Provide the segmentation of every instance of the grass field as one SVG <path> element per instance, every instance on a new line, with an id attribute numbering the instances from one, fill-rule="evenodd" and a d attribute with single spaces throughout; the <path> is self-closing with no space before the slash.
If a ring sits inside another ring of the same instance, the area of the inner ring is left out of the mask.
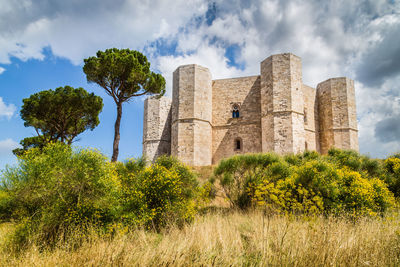
<path id="1" fill-rule="evenodd" d="M 265 217 L 259 212 L 254 211 L 249 213 L 234 212 L 230 213 L 215 212 L 198 216 L 194 223 L 187 225 L 182 229 L 172 227 L 167 232 L 157 233 L 137 229 L 113 238 L 91 237 L 75 250 L 69 249 L 63 241 L 54 249 L 41 252 L 34 246 L 30 246 L 23 254 L 15 255 L 4 249 L 7 233 L 13 226 L 9 224 L 3 224 L 0 229 L 0 238 L 3 249 L 0 253 L 0 265 L 5 266 L 145 266 L 253 266 L 259 265 L 284 266 L 400 266 L 400 223 L 398 214 L 384 218 L 362 219 L 355 223 L 344 219 L 324 218 L 320 217 L 312 218 Z"/>

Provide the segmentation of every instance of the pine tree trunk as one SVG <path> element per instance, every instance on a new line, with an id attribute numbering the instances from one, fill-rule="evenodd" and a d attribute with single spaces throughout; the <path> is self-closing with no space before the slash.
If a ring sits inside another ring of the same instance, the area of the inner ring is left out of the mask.
<path id="1" fill-rule="evenodd" d="M 115 124 L 115 130 L 113 146 L 113 153 L 112 157 L 111 162 L 113 162 L 117 161 L 119 152 L 120 131 L 120 125 L 122 113 L 122 103 L 116 103 L 117 105 L 117 116 Z"/>

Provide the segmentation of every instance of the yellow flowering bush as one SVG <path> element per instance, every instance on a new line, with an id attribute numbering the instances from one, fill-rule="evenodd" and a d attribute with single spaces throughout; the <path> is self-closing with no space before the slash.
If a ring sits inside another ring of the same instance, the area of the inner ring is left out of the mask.
<path id="1" fill-rule="evenodd" d="M 384 181 L 382 165 L 380 161 L 370 159 L 353 151 L 345 151 L 332 148 L 327 156 L 322 156 L 315 152 L 306 152 L 302 154 L 279 156 L 272 154 L 251 154 L 236 156 L 223 160 L 215 170 L 215 175 L 220 181 L 226 195 L 234 207 L 244 208 L 249 207 L 248 200 L 255 205 L 271 212 L 312 214 L 321 213 L 342 213 L 360 215 L 374 215 L 382 213 L 394 205 L 393 194 L 388 189 Z M 399 168 L 397 164 L 400 160 L 396 158 L 386 160 L 387 169 L 390 169 L 394 177 Z M 375 165 L 378 169 L 374 170 Z"/>
<path id="2" fill-rule="evenodd" d="M 341 204 L 340 208 L 350 214 L 361 215 L 375 215 L 383 212 L 394 205 L 394 201 L 393 194 L 388 189 L 385 183 L 378 179 L 368 179 L 362 178 L 360 173 L 350 170 L 346 169 L 339 169 L 338 172 L 341 179 L 339 184 Z"/>
<path id="3" fill-rule="evenodd" d="M 260 183 L 254 185 L 248 189 L 252 194 L 253 201 L 259 206 L 274 212 L 315 214 L 316 213 L 337 213 L 342 212 L 353 215 L 375 215 L 383 212 L 394 205 L 394 200 L 393 195 L 382 180 L 376 178 L 372 179 L 363 178 L 360 173 L 353 171 L 348 168 L 338 168 L 331 163 L 323 161 L 311 160 L 300 166 L 291 166 L 292 173 L 287 177 L 277 181 L 269 176 L 265 176 Z"/>
<path id="4" fill-rule="evenodd" d="M 322 194 L 332 194 L 331 190 L 321 185 L 330 180 L 331 173 L 327 172 L 322 175 L 319 172 L 327 170 L 326 166 L 320 165 L 315 161 L 311 161 L 304 165 L 300 166 L 295 165 L 287 168 L 281 175 L 276 174 L 272 176 L 274 164 L 264 169 L 263 176 L 258 184 L 254 184 L 249 190 L 252 194 L 253 201 L 258 206 L 275 213 L 292 213 L 313 214 L 322 212 L 324 209 L 324 204 Z"/>
<path id="5" fill-rule="evenodd" d="M 17 222 L 18 226 L 10 239 L 18 247 L 23 247 L 24 242 L 33 241 L 40 246 L 55 244 L 61 237 L 65 239 L 77 229 L 83 239 L 86 229 L 96 229 L 99 234 L 111 235 L 117 231 L 124 231 L 133 225 L 143 226 L 158 230 L 169 223 L 180 224 L 193 220 L 195 214 L 197 210 L 195 198 L 199 196 L 199 192 L 196 178 L 189 168 L 176 159 L 168 157 L 162 157 L 154 164 L 147 167 L 144 159 L 131 159 L 124 163 L 110 163 L 106 157 L 97 151 L 89 149 L 76 150 L 62 143 L 52 143 L 41 149 L 35 148 L 29 150 L 20 156 L 18 166 L 6 169 L 2 174 L 2 184 L 0 188 L 0 219 Z"/>
<path id="6" fill-rule="evenodd" d="M 323 210 L 323 202 L 321 197 L 316 195 L 313 191 L 308 190 L 300 185 L 296 186 L 293 182 L 294 181 L 289 179 L 277 181 L 276 183 L 271 183 L 266 179 L 255 187 L 253 195 L 253 201 L 260 207 L 261 207 L 270 213 L 300 213 L 313 214 L 318 213 Z"/>
<path id="7" fill-rule="evenodd" d="M 21 225 L 16 231 L 17 240 L 22 243 L 27 241 L 29 231 L 34 231 L 38 238 L 37 245 L 51 244 L 57 241 L 61 234 L 65 235 L 70 227 L 81 226 L 92 224 L 101 227 L 114 220 L 116 211 L 119 188 L 119 181 L 113 165 L 102 155 L 96 151 L 88 149 L 75 151 L 70 147 L 61 143 L 52 143 L 40 150 L 36 148 L 30 149 L 21 156 L 17 167 L 6 169 L 2 174 L 2 184 L 0 192 L 1 217 L 23 224 L 29 223 L 29 227 Z M 22 228 L 23 232 L 17 233 Z"/>
<path id="8" fill-rule="evenodd" d="M 197 183 L 194 175 L 189 168 L 184 165 L 174 158 L 166 157 L 161 157 L 152 165 L 130 178 L 125 177 L 121 177 L 123 182 L 121 202 L 123 209 L 123 220 L 128 223 L 134 223 L 158 230 L 169 223 L 180 224 L 193 219 L 196 211 L 194 203 L 195 192 L 197 189 Z"/>

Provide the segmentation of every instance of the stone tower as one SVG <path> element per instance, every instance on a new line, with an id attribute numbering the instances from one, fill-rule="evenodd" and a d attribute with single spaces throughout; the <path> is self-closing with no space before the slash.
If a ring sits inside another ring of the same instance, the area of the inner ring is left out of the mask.
<path id="1" fill-rule="evenodd" d="M 164 154 L 171 155 L 171 99 L 165 98 L 166 97 L 158 98 L 154 97 L 150 97 L 145 100 L 144 105 L 143 137 L 143 154 L 148 160 L 153 162 L 156 158 Z"/>
<path id="2" fill-rule="evenodd" d="M 305 148 L 304 113 L 304 105 L 302 91 L 302 76 L 301 59 L 293 54 L 281 54 L 270 56 L 261 63 L 261 118 L 262 140 L 262 152 L 274 151 L 278 153 L 296 153 L 303 152 Z"/>
<path id="3" fill-rule="evenodd" d="M 178 68 L 173 74 L 172 120 L 171 131 L 171 155 L 176 156 L 186 164 L 200 166 L 211 165 L 212 151 L 212 129 L 211 125 L 212 113 L 212 88 L 211 75 L 208 69 L 197 65 L 185 65 Z"/>
<path id="4" fill-rule="evenodd" d="M 331 146 L 342 149 L 349 149 L 358 150 L 358 137 L 354 81 L 342 76 L 341 78 L 331 78 L 317 85 L 317 91 L 318 108 L 319 120 L 320 153 L 326 154 Z"/>

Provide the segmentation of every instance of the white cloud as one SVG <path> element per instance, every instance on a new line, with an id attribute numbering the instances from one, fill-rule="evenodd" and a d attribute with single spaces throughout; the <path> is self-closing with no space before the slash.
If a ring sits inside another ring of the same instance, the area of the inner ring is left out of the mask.
<path id="1" fill-rule="evenodd" d="M 11 117 L 15 114 L 16 110 L 16 106 L 13 104 L 9 104 L 7 105 L 3 100 L 1 96 L 0 99 L 0 118 L 2 117 L 6 117 L 7 119 L 11 119 Z"/>
<path id="2" fill-rule="evenodd" d="M 4 140 L 0 140 L 0 156 L 7 156 L 11 155 L 12 150 L 20 146 L 18 143 L 10 138 Z"/>
<path id="3" fill-rule="evenodd" d="M 0 68 L 0 74 L 2 74 L 5 70 L 5 68 L 1 67 Z"/>
<path id="4" fill-rule="evenodd" d="M 190 54 L 186 54 L 182 56 L 163 56 L 155 58 L 155 63 L 156 67 L 162 74 L 166 78 L 167 90 L 167 95 L 171 95 L 172 81 L 172 74 L 174 70 L 178 67 L 182 65 L 191 64 L 198 64 L 205 67 L 209 68 L 213 79 L 217 79 L 229 77 L 243 76 L 244 72 L 237 68 L 228 65 L 227 58 L 224 57 L 224 49 L 219 47 L 213 46 L 200 46 L 196 51 L 196 53 Z"/>
<path id="5" fill-rule="evenodd" d="M 147 43 L 159 38 L 166 37 L 177 32 L 179 28 L 194 16 L 205 12 L 207 6 L 202 0 L 188 1 L 184 0 L 170 1 L 163 1 L 107 0 L 100 3 L 96 1 L 64 1 L 26 0 L 22 3 L 5 0 L 0 0 L 0 44 L 0 63 L 10 63 L 10 55 L 25 60 L 30 58 L 43 59 L 43 47 L 50 46 L 53 52 L 57 56 L 68 58 L 75 64 L 81 64 L 83 58 L 93 55 L 98 50 L 111 47 L 140 49 Z"/>
<path id="6" fill-rule="evenodd" d="M 364 86 L 361 82 L 355 82 L 356 91 L 357 109 L 359 121 L 359 135 L 360 151 L 363 153 L 369 153 L 376 157 L 384 157 L 390 154 L 400 151 L 400 144 L 399 139 L 387 138 L 390 135 L 396 134 L 397 124 L 391 122 L 400 117 L 400 86 L 398 85 L 400 82 L 400 74 L 395 79 L 386 81 L 379 89 L 372 87 L 372 88 Z M 385 127 L 379 127 L 379 125 L 388 121 L 390 124 Z"/>
<path id="7" fill-rule="evenodd" d="M 210 52 L 219 50 L 217 58 L 223 58 L 222 62 L 228 61 L 224 57 L 225 49 L 231 45 L 236 45 L 240 47 L 240 53 L 236 58 L 236 62 L 244 63 L 245 68 L 242 72 L 255 74 L 259 73 L 259 63 L 271 54 L 286 52 L 291 52 L 302 57 L 304 66 L 303 71 L 305 83 L 315 86 L 320 82 L 331 77 L 349 75 L 348 62 L 364 49 L 361 44 L 365 42 L 365 36 L 359 33 L 355 34 L 353 27 L 348 27 L 342 19 L 334 14 L 327 14 L 320 11 L 320 6 L 310 1 L 296 1 L 284 4 L 274 0 L 254 1 L 243 3 L 239 1 L 217 1 L 218 17 L 209 25 L 204 21 L 199 25 L 198 21 L 192 22 L 188 24 L 174 36 L 177 42 L 177 55 L 170 55 L 168 59 L 193 58 L 208 46 Z M 220 61 L 214 65 L 210 65 L 210 69 L 216 69 L 221 67 Z M 335 8 L 328 6 L 327 10 Z M 211 57 L 210 53 L 205 57 Z"/>

